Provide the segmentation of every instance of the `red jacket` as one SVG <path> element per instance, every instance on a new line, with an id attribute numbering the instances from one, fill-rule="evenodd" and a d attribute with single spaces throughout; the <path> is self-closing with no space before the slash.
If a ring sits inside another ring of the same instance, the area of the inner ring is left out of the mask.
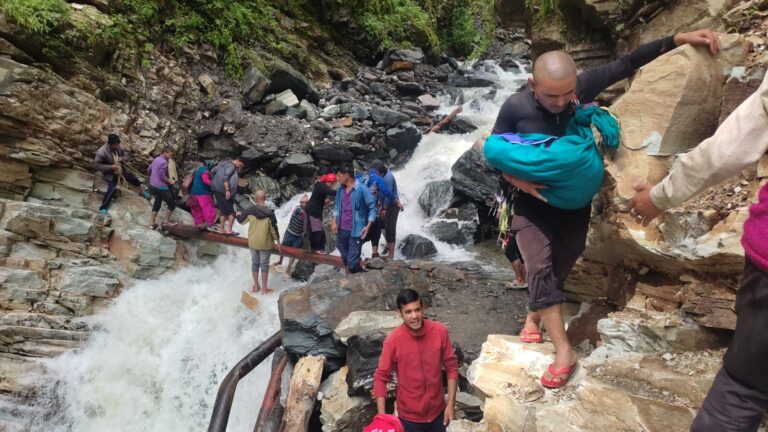
<path id="1" fill-rule="evenodd" d="M 458 380 L 458 362 L 446 327 L 442 324 L 434 321 L 424 320 L 422 333 L 416 336 L 410 333 L 407 326 L 403 324 L 392 332 L 385 340 L 377 369 L 374 375 L 374 396 L 378 398 L 387 396 L 386 383 L 391 382 L 393 369 L 397 371 L 397 389 L 396 400 L 398 415 L 405 420 L 420 423 L 427 423 L 433 421 L 444 411 L 446 406 L 441 371 L 442 367 L 446 371 L 448 379 Z"/>

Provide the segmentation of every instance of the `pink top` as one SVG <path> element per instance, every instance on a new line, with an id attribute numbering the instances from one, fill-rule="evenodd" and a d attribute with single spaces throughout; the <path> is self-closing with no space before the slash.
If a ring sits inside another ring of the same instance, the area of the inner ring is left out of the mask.
<path id="1" fill-rule="evenodd" d="M 749 210 L 750 216 L 744 224 L 743 231 L 742 244 L 749 259 L 764 271 L 768 273 L 768 183 L 759 192 L 759 202 L 751 206 Z"/>

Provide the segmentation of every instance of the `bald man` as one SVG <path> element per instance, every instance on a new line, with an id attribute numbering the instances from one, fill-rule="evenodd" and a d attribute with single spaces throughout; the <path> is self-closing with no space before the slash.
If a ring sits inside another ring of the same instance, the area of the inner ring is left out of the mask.
<path id="1" fill-rule="evenodd" d="M 552 388 L 563 387 L 576 366 L 576 358 L 565 332 L 560 305 L 564 300 L 563 283 L 585 246 L 591 206 L 575 210 L 564 210 L 548 205 L 538 190 L 546 187 L 503 174 L 504 178 L 521 190 L 514 202 L 514 217 L 510 225 L 525 263 L 529 295 L 529 312 L 521 336 L 523 342 L 541 342 L 540 322 L 544 324 L 556 349 L 555 360 L 541 378 L 542 385 Z M 556 51 L 543 54 L 536 61 L 527 87 L 509 97 L 502 106 L 493 130 L 493 134 L 514 133 L 537 133 L 563 137 L 567 124 L 574 112 L 573 104 L 593 102 L 597 95 L 611 85 L 630 76 L 639 68 L 664 53 L 682 44 L 707 45 L 712 55 L 719 51 L 719 40 L 712 30 L 700 30 L 667 37 L 644 45 L 610 63 L 589 69 L 579 74 L 572 58 L 564 52 Z"/>

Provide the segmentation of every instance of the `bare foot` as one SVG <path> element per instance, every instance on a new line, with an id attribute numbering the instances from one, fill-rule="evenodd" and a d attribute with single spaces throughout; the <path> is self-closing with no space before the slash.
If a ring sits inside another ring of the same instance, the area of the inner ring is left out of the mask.
<path id="1" fill-rule="evenodd" d="M 251 291 L 254 293 L 258 293 L 260 290 L 260 286 L 258 284 L 254 284 L 252 287 Z"/>
<path id="2" fill-rule="evenodd" d="M 568 352 L 561 354 L 556 354 L 554 362 L 552 364 L 552 369 L 556 371 L 562 369 L 571 367 L 577 363 L 577 357 L 571 348 Z M 565 373 L 554 376 L 549 369 L 544 372 L 544 377 L 549 380 L 559 383 L 569 379 L 570 373 Z"/>
<path id="3" fill-rule="evenodd" d="M 272 289 L 266 288 L 266 287 L 262 289 L 262 292 L 265 294 L 269 294 L 275 291 Z"/>

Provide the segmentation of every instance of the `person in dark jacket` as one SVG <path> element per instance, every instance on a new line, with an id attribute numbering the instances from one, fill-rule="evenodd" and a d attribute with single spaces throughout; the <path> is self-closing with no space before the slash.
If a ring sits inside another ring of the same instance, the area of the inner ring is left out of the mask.
<path id="1" fill-rule="evenodd" d="M 310 247 L 312 252 L 325 254 L 326 235 L 325 234 L 323 220 L 323 212 L 325 205 L 331 201 L 330 197 L 335 197 L 336 192 L 333 188 L 337 181 L 336 173 L 329 173 L 320 177 L 314 186 L 306 207 L 306 212 L 308 216 L 309 225 Z"/>
<path id="2" fill-rule="evenodd" d="M 107 183 L 107 189 L 104 194 L 102 202 L 99 208 L 99 212 L 107 215 L 109 206 L 114 196 L 120 177 L 124 178 L 127 183 L 137 187 L 141 187 L 141 181 L 132 173 L 121 166 L 121 162 L 127 161 L 127 155 L 120 146 L 120 136 L 116 133 L 110 133 L 107 138 L 107 143 L 100 147 L 95 154 L 94 163 L 96 170 L 101 172 Z M 146 199 L 150 199 L 150 194 L 145 191 L 140 191 L 141 195 Z"/>
<path id="3" fill-rule="evenodd" d="M 399 198 L 397 183 L 395 177 L 385 164 L 379 161 L 376 169 L 386 186 L 391 192 L 392 197 L 384 195 L 379 195 L 378 199 L 379 203 L 379 217 L 383 219 L 383 226 L 386 245 L 385 254 L 388 259 L 394 259 L 395 255 L 396 229 L 399 213 L 405 209 Z"/>
<path id="4" fill-rule="evenodd" d="M 223 161 L 218 164 L 212 172 L 213 176 L 210 188 L 214 196 L 217 207 L 221 213 L 220 220 L 220 233 L 227 235 L 234 235 L 236 234 L 232 229 L 235 217 L 235 202 L 239 178 L 239 171 L 243 169 L 244 163 L 242 159 L 238 158 L 230 161 Z"/>
<path id="5" fill-rule="evenodd" d="M 543 386 L 558 388 L 566 384 L 576 365 L 576 356 L 566 336 L 560 304 L 565 300 L 563 289 L 564 281 L 585 247 L 591 206 L 575 210 L 565 210 L 548 205 L 538 189 L 547 187 L 503 174 L 504 178 L 520 190 L 514 202 L 514 216 L 510 225 L 525 265 L 529 296 L 529 313 L 522 333 L 539 332 L 539 323 L 543 322 L 555 347 L 555 360 L 540 379 Z M 509 97 L 502 107 L 493 129 L 493 134 L 516 133 L 537 133 L 560 137 L 564 135 L 568 123 L 574 112 L 574 103 L 590 103 L 607 87 L 630 76 L 640 67 L 680 45 L 687 44 L 708 46 L 714 55 L 719 49 L 719 41 L 715 33 L 709 29 L 666 37 L 646 44 L 612 62 L 589 69 L 577 75 L 576 65 L 570 56 L 560 51 L 548 52 L 537 58 L 527 87 Z"/>

